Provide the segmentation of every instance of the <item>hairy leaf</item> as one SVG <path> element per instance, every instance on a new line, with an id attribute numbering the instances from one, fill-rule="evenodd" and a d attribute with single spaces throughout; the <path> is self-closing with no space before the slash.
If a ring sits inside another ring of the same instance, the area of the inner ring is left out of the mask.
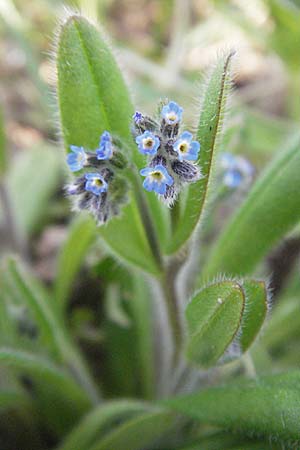
<path id="1" fill-rule="evenodd" d="M 279 438 L 285 440 L 299 440 L 300 389 L 300 371 L 290 373 L 260 378 L 252 381 L 236 382 L 230 385 L 219 387 L 209 388 L 193 394 L 168 400 L 165 403 L 176 411 L 184 414 L 193 419 L 198 419 L 201 423 L 219 426 L 228 429 L 251 435 Z"/>
<path id="2" fill-rule="evenodd" d="M 244 294 L 242 288 L 238 283 L 231 281 L 223 281 L 204 288 L 196 295 L 193 298 L 186 308 L 186 314 L 189 336 L 187 347 L 187 354 L 188 358 L 204 367 L 208 367 L 216 363 L 226 350 L 235 337 L 240 325 L 244 307 Z"/>
<path id="3" fill-rule="evenodd" d="M 249 280 L 245 280 L 242 285 L 245 295 L 245 307 L 241 325 L 241 334 L 239 340 L 242 351 L 246 351 L 250 346 L 256 337 L 264 322 L 267 311 L 267 295 L 265 283 L 261 281 Z"/>
<path id="4" fill-rule="evenodd" d="M 58 97 L 62 129 L 66 150 L 72 145 L 83 146 L 89 149 L 95 149 L 99 142 L 99 137 L 105 129 L 120 137 L 129 148 L 133 143 L 130 133 L 130 124 L 133 108 L 121 73 L 107 44 L 97 29 L 83 17 L 78 15 L 73 15 L 62 25 L 59 38 L 57 57 L 58 87 Z M 157 273 L 157 267 L 133 196 L 130 202 L 123 210 L 122 216 L 112 219 L 107 226 L 99 228 L 99 232 L 112 251 L 119 257 L 152 273 Z M 134 152 L 135 163 L 142 165 L 141 154 Z"/>
<path id="5" fill-rule="evenodd" d="M 203 216 L 207 205 L 211 189 L 215 163 L 217 156 L 217 148 L 218 136 L 221 130 L 227 95 L 230 78 L 230 65 L 233 54 L 231 52 L 228 56 L 220 59 L 212 73 L 207 85 L 202 108 L 197 134 L 197 138 L 201 145 L 200 153 L 198 162 L 201 168 L 203 178 L 189 187 L 188 194 L 176 231 L 169 244 L 167 251 L 170 253 L 174 252 L 184 244 L 190 237 Z"/>
<path id="6" fill-rule="evenodd" d="M 233 275 L 250 273 L 271 248 L 294 226 L 299 222 L 300 214 L 300 180 L 299 176 L 300 166 L 300 138 L 298 135 L 289 146 L 287 150 L 281 149 L 279 156 L 254 185 L 249 195 L 244 203 L 234 216 L 217 241 L 213 249 L 207 265 L 204 269 L 203 277 L 213 276 L 217 273 L 225 273 Z"/>

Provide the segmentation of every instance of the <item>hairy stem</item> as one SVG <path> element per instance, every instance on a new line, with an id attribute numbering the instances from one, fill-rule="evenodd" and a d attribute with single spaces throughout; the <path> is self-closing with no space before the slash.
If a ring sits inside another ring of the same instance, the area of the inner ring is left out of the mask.
<path id="1" fill-rule="evenodd" d="M 181 266 L 181 264 L 176 261 L 172 261 L 166 268 L 162 277 L 161 282 L 162 291 L 163 291 L 167 309 L 174 347 L 173 360 L 173 367 L 175 367 L 178 361 L 182 344 L 183 337 L 182 322 L 181 324 L 180 312 L 176 289 L 176 280 L 178 272 Z"/>
<path id="2" fill-rule="evenodd" d="M 134 183 L 134 190 L 138 207 L 140 211 L 141 218 L 144 226 L 147 238 L 148 239 L 150 248 L 157 263 L 159 268 L 163 269 L 163 260 L 161 252 L 160 244 L 157 236 L 157 232 L 151 216 L 151 212 L 147 203 L 144 193 L 141 188 L 140 180 L 136 176 L 133 181 Z"/>

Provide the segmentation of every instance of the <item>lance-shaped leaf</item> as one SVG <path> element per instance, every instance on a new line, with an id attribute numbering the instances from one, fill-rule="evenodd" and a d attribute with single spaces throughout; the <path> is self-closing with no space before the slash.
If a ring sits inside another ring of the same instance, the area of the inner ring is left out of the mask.
<path id="1" fill-rule="evenodd" d="M 150 406 L 143 402 L 131 400 L 120 400 L 108 402 L 95 408 L 87 415 L 83 419 L 70 433 L 65 439 L 61 447 L 58 448 L 61 450 L 72 450 L 75 448 L 85 449 L 90 447 L 97 440 L 99 441 L 103 434 L 107 433 L 109 429 L 114 427 L 117 422 L 119 426 L 121 422 L 132 418 L 140 413 L 146 412 L 151 410 Z"/>
<path id="2" fill-rule="evenodd" d="M 218 137 L 221 130 L 230 80 L 230 65 L 233 54 L 231 53 L 226 57 L 221 59 L 217 64 L 211 75 L 206 88 L 197 134 L 197 139 L 201 145 L 198 163 L 200 167 L 203 176 L 200 180 L 189 187 L 188 195 L 176 230 L 174 235 L 169 243 L 167 250 L 170 253 L 174 252 L 184 244 L 190 237 L 203 216 L 207 205 L 211 188 L 215 164 L 217 156 L 217 149 Z"/>
<path id="3" fill-rule="evenodd" d="M 204 270 L 203 277 L 213 276 L 218 273 L 226 273 L 232 275 L 240 275 L 250 273 L 271 248 L 290 230 L 300 221 L 300 179 L 299 175 L 300 169 L 300 138 L 298 134 L 289 145 L 288 149 L 281 149 L 278 156 L 273 163 L 258 180 L 253 187 L 246 200 L 227 226 L 213 248 L 212 253 Z"/>
<path id="4" fill-rule="evenodd" d="M 220 426 L 226 429 L 245 433 L 251 435 L 279 438 L 288 441 L 299 440 L 300 388 L 300 371 L 260 378 L 251 381 L 237 382 L 226 386 L 211 388 L 184 397 L 171 399 L 166 401 L 167 405 L 173 409 L 205 424 Z"/>
<path id="5" fill-rule="evenodd" d="M 245 280 L 242 285 L 245 296 L 245 307 L 241 325 L 241 332 L 239 340 L 240 345 L 243 352 L 249 348 L 258 334 L 264 322 L 267 312 L 267 293 L 265 283 L 261 281 L 251 280 Z"/>
<path id="6" fill-rule="evenodd" d="M 107 130 L 118 136 L 129 149 L 133 142 L 130 133 L 130 122 L 133 109 L 124 80 L 109 47 L 95 26 L 79 15 L 73 15 L 62 25 L 59 37 L 57 53 L 58 96 L 62 131 L 67 152 L 70 145 L 82 146 L 89 149 L 95 149 L 99 142 L 99 137 L 103 131 Z M 107 226 L 99 228 L 99 232 L 110 248 L 116 255 L 152 273 L 156 273 L 157 269 L 137 207 L 132 197 L 130 203 L 123 209 L 122 218 L 113 218 Z M 142 163 L 141 155 L 136 151 L 134 155 L 134 161 L 139 167 Z"/>
<path id="7" fill-rule="evenodd" d="M 160 408 L 156 408 L 150 412 L 146 412 L 126 421 L 107 434 L 94 445 L 89 450 L 114 450 L 118 449 L 127 450 L 138 450 L 146 448 L 155 448 L 153 446 L 157 440 L 161 438 L 165 433 L 169 432 L 175 420 L 174 414 L 168 410 Z"/>
<path id="8" fill-rule="evenodd" d="M 64 324 L 61 319 L 61 317 L 54 308 L 51 299 L 41 285 L 32 277 L 27 273 L 21 265 L 17 263 L 15 259 L 8 257 L 6 263 L 4 274 L 5 278 L 7 295 L 17 298 L 18 302 L 26 306 L 28 310 L 33 316 L 38 327 L 44 342 L 53 355 L 61 362 L 68 366 L 71 372 L 81 384 L 83 388 L 87 391 L 91 399 L 95 402 L 98 398 L 98 390 L 90 376 L 89 371 L 80 353 L 77 348 L 73 343 Z"/>
<path id="9" fill-rule="evenodd" d="M 66 306 L 69 294 L 70 294 L 74 280 L 78 271 L 83 263 L 84 258 L 87 252 L 95 238 L 96 232 L 96 225 L 91 217 L 84 217 L 80 216 L 73 224 L 71 228 L 68 236 L 61 250 L 58 260 L 57 276 L 55 282 L 55 298 L 58 308 L 64 310 Z"/>
<path id="10" fill-rule="evenodd" d="M 189 334 L 187 346 L 187 357 L 194 362 L 204 367 L 208 367 L 216 363 L 226 350 L 235 337 L 240 325 L 244 307 L 244 294 L 242 288 L 237 282 L 231 281 L 223 281 L 204 288 L 194 297 L 188 305 L 186 311 L 186 316 Z"/>

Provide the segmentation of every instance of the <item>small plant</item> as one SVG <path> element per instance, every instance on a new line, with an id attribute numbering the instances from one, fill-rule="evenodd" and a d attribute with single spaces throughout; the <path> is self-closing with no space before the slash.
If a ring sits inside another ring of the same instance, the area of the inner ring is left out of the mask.
<path id="1" fill-rule="evenodd" d="M 41 448 L 38 435 L 41 422 L 60 450 L 217 449 L 238 448 L 248 449 L 278 448 L 276 441 L 295 449 L 300 440 L 299 419 L 299 372 L 256 375 L 255 364 L 249 351 L 263 327 L 270 303 L 270 293 L 264 276 L 257 277 L 256 269 L 271 248 L 298 223 L 300 170 L 299 135 L 295 136 L 264 173 L 254 183 L 254 168 L 245 158 L 229 154 L 230 148 L 224 149 L 221 133 L 231 81 L 233 51 L 219 58 L 204 85 L 197 127 L 194 134 L 182 127 L 183 109 L 174 100 L 161 102 L 155 117 L 136 111 L 131 102 L 122 74 L 108 45 L 97 28 L 81 15 L 71 14 L 61 25 L 56 49 L 57 97 L 68 172 L 65 191 L 77 215 L 59 259 L 57 277 L 53 290 L 49 291 L 24 269 L 23 264 L 12 257 L 6 260 L 1 276 L 5 292 L 1 306 L 1 327 L 6 330 L 0 350 L 0 362 L 10 379 L 11 391 L 0 391 L 0 401 L 8 407 L 19 408 L 20 415 L 29 410 L 28 428 L 36 440 L 35 448 Z M 114 320 L 105 322 L 104 336 L 96 335 L 95 340 L 105 354 L 101 374 L 94 374 L 74 338 L 73 329 L 66 317 L 66 304 L 83 258 L 92 244 L 98 248 L 100 238 L 101 259 L 96 251 L 95 273 L 106 272 L 104 286 L 108 316 Z M 205 241 L 211 216 L 220 198 L 234 199 L 240 188 L 247 196 L 214 241 Z M 262 347 L 258 357 L 264 358 Z"/>

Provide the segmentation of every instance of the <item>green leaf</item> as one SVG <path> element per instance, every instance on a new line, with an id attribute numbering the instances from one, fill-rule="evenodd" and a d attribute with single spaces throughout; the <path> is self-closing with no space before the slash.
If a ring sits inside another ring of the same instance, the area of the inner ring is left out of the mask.
<path id="1" fill-rule="evenodd" d="M 251 435 L 279 438 L 285 440 L 299 440 L 300 389 L 300 371 L 284 374 L 259 378 L 257 380 L 240 382 L 235 381 L 234 384 L 221 387 L 210 388 L 184 397 L 167 400 L 165 404 L 177 411 L 199 421 L 204 424 L 215 425 L 234 431 Z"/>
<path id="2" fill-rule="evenodd" d="M 249 280 L 245 280 L 242 285 L 245 295 L 245 307 L 241 325 L 241 334 L 239 340 L 242 351 L 245 352 L 253 342 L 261 328 L 264 322 L 267 312 L 267 293 L 265 283 L 261 281 Z"/>
<path id="3" fill-rule="evenodd" d="M 46 344 L 59 361 L 67 365 L 71 372 L 78 380 L 94 402 L 98 400 L 98 391 L 90 377 L 89 372 L 81 355 L 73 343 L 69 336 L 60 316 L 58 316 L 53 307 L 51 299 L 37 282 L 37 281 L 28 275 L 18 263 L 12 258 L 7 258 L 6 264 L 6 268 L 8 287 L 11 291 L 11 295 L 17 295 L 21 302 L 27 306 L 30 312 L 34 317 Z"/>
<path id="4" fill-rule="evenodd" d="M 143 448 L 148 448 L 152 445 L 167 432 L 168 432 L 174 423 L 174 415 L 168 411 L 162 409 L 158 409 L 154 412 L 144 413 L 125 422 L 110 432 L 89 450 L 114 450 L 118 449 L 127 450 L 139 450 Z"/>
<path id="5" fill-rule="evenodd" d="M 68 298 L 70 294 L 77 274 L 84 261 L 85 256 L 96 236 L 96 225 L 93 219 L 88 216 L 79 216 L 72 225 L 66 240 L 59 254 L 57 266 L 57 274 L 54 288 L 55 298 L 59 308 L 63 310 L 65 309 Z"/>
<path id="6" fill-rule="evenodd" d="M 5 131 L 4 126 L 4 119 L 3 115 L 2 108 L 0 108 L 0 175 L 2 175 L 5 173 L 7 166 L 6 143 Z"/>
<path id="7" fill-rule="evenodd" d="M 201 168 L 203 178 L 189 187 L 187 199 L 175 233 L 170 242 L 167 251 L 171 253 L 179 249 L 190 237 L 202 218 L 207 206 L 211 190 L 215 164 L 217 157 L 217 149 L 218 137 L 221 130 L 230 79 L 230 65 L 233 54 L 231 53 L 227 56 L 219 60 L 207 84 L 197 134 L 197 138 L 201 144 L 201 148 L 198 162 Z"/>
<path id="8" fill-rule="evenodd" d="M 187 357 L 192 361 L 204 367 L 208 367 L 216 363 L 226 350 L 236 335 L 240 325 L 244 307 L 244 294 L 242 288 L 237 282 L 229 281 L 223 281 L 204 288 L 191 300 L 186 309 L 186 316 L 189 334 L 187 346 Z"/>
<path id="9" fill-rule="evenodd" d="M 83 419 L 70 433 L 65 439 L 63 444 L 58 448 L 62 450 L 73 450 L 76 448 L 87 449 L 103 436 L 113 425 L 138 414 L 149 410 L 149 406 L 144 403 L 132 400 L 121 400 L 119 401 L 112 401 L 98 407 L 93 410 L 87 415 Z"/>
<path id="10" fill-rule="evenodd" d="M 30 401 L 39 417 L 47 423 L 55 433 L 62 434 L 75 425 L 82 415 L 88 411 L 91 405 L 91 402 L 85 392 L 73 379 L 66 371 L 52 364 L 49 360 L 35 354 L 8 347 L 10 348 L 0 348 L 0 367 L 6 367 L 19 376 L 27 376 L 33 383 L 34 395 Z M 59 416 L 56 411 L 60 412 Z"/>
<path id="11" fill-rule="evenodd" d="M 300 179 L 299 175 L 300 167 L 300 139 L 299 134 L 291 143 L 286 151 L 281 148 L 279 156 L 258 180 L 253 187 L 245 202 L 230 221 L 217 241 L 202 275 L 204 278 L 213 276 L 219 272 L 233 275 L 250 273 L 271 248 L 290 230 L 299 222 L 300 214 Z"/>
<path id="12" fill-rule="evenodd" d="M 13 369 L 18 373 L 30 375 L 33 380 L 42 381 L 43 384 L 52 385 L 66 401 L 71 402 L 74 408 L 82 413 L 88 410 L 90 406 L 90 402 L 84 391 L 81 388 L 66 372 L 52 364 L 46 359 L 31 353 L 12 348 L 0 348 L 0 365 Z"/>
<path id="13" fill-rule="evenodd" d="M 137 350 L 137 359 L 138 363 L 136 369 L 144 398 L 149 399 L 153 398 L 154 394 L 155 378 L 155 365 L 154 344 L 153 333 L 154 327 L 153 320 L 152 301 L 147 283 L 139 276 L 135 276 L 133 279 L 133 292 L 129 302 L 130 310 L 132 314 L 135 339 Z"/>
<path id="14" fill-rule="evenodd" d="M 58 188 L 61 176 L 61 159 L 57 154 L 52 147 L 44 147 L 39 146 L 23 153 L 18 157 L 13 165 L 9 168 L 7 176 L 7 186 L 10 194 L 13 211 L 16 222 L 22 232 L 30 234 L 37 231 L 43 219 L 47 216 L 49 208 L 49 201 L 54 192 Z"/>
<path id="15" fill-rule="evenodd" d="M 133 109 L 124 80 L 107 44 L 97 29 L 84 18 L 78 15 L 73 15 L 62 25 L 59 38 L 57 57 L 58 87 L 58 97 L 62 129 L 66 150 L 73 144 L 91 149 L 95 149 L 98 144 L 100 135 L 104 130 L 108 130 L 119 137 L 129 148 L 134 144 L 130 132 L 130 123 Z M 99 228 L 99 232 L 113 253 L 132 264 L 136 265 L 151 273 L 159 273 L 145 232 L 140 214 L 135 202 L 132 197 L 130 203 L 122 210 L 122 216 L 112 219 L 107 226 Z M 142 156 L 135 150 L 133 159 L 139 167 L 142 163 Z M 135 182 L 132 175 L 130 180 Z"/>

